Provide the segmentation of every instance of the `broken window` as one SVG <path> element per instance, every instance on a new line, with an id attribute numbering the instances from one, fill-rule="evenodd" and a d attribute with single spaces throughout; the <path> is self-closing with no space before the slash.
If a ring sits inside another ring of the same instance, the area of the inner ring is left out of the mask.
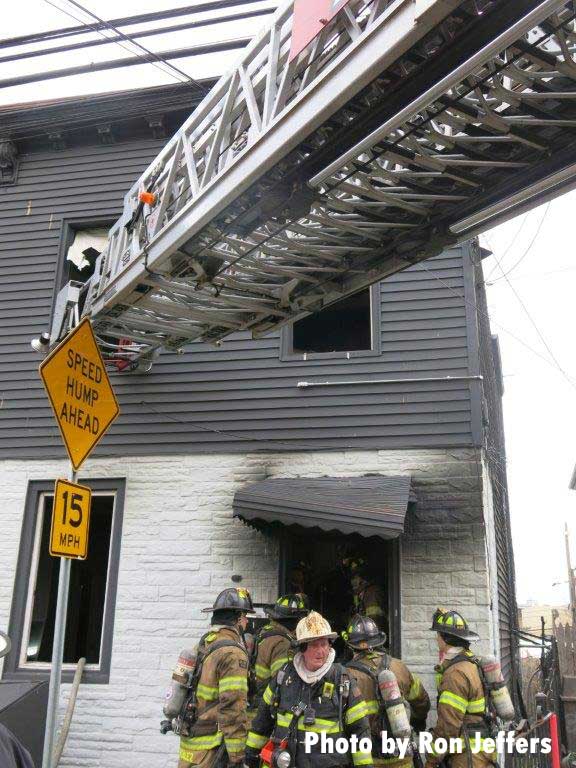
<path id="1" fill-rule="evenodd" d="M 374 300 L 374 289 L 367 288 L 295 323 L 286 332 L 286 345 L 285 352 L 289 355 L 301 355 L 331 353 L 364 352 L 376 349 L 377 330 L 373 308 Z"/>
<path id="2" fill-rule="evenodd" d="M 80 228 L 72 230 L 73 238 L 66 254 L 65 281 L 73 280 L 85 283 L 93 274 L 97 258 L 104 250 L 107 242 L 109 227 Z"/>
<path id="3" fill-rule="evenodd" d="M 86 657 L 85 679 L 89 682 L 108 682 L 110 664 L 116 588 L 119 558 L 124 481 L 88 481 L 93 488 L 87 560 L 72 560 L 63 659 L 64 678 L 72 673 L 79 659 Z M 4 667 L 4 677 L 8 679 L 38 677 L 43 679 L 49 674 L 52 657 L 59 576 L 61 558 L 49 555 L 49 543 L 53 506 L 53 492 L 47 483 L 32 481 L 29 492 L 16 580 L 16 599 L 10 624 L 13 647 Z"/>

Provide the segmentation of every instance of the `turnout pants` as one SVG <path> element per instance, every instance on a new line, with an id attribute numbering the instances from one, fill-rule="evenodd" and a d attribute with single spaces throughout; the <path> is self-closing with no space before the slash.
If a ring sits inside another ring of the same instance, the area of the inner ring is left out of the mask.
<path id="1" fill-rule="evenodd" d="M 192 763 L 182 759 L 179 760 L 178 764 L 178 768 L 193 768 L 193 766 L 197 766 L 199 768 L 214 768 L 218 758 L 218 748 L 208 750 L 202 753 L 197 753 L 198 757 L 195 763 Z"/>

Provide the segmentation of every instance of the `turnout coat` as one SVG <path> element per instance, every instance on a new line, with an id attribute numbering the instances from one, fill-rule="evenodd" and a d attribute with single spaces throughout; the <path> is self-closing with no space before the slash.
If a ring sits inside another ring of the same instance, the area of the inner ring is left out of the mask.
<path id="1" fill-rule="evenodd" d="M 427 763 L 428 768 L 435 768 L 445 755 L 441 752 L 436 743 L 436 739 L 459 739 L 459 753 L 453 753 L 447 756 L 451 768 L 468 768 L 470 756 L 474 768 L 488 766 L 496 759 L 496 755 L 481 752 L 467 756 L 467 742 L 474 744 L 478 743 L 481 750 L 483 738 L 488 735 L 486 722 L 487 704 L 483 683 L 477 666 L 474 661 L 475 657 L 471 651 L 464 650 L 456 656 L 445 661 L 436 668 L 438 689 L 437 723 L 433 730 L 434 740 L 434 755 L 428 756 Z"/>
<path id="2" fill-rule="evenodd" d="M 305 752 L 304 741 L 306 732 L 325 734 L 327 739 L 333 743 L 336 739 L 354 734 L 359 738 L 370 737 L 369 722 L 365 703 L 355 682 L 350 679 L 341 664 L 334 663 L 325 675 L 318 682 L 311 684 L 305 683 L 298 674 L 293 662 L 289 662 L 274 676 L 264 692 L 262 701 L 253 721 L 247 741 L 246 757 L 249 765 L 257 765 L 258 753 L 271 737 L 277 744 L 288 737 L 293 764 L 301 768 L 325 768 L 348 765 L 351 761 L 354 766 L 372 766 L 372 756 L 368 753 L 337 754 L 336 750 L 321 752 L 321 742 L 313 746 L 309 754 Z M 305 705 L 306 712 L 295 716 L 294 711 L 301 704 Z"/>
<path id="3" fill-rule="evenodd" d="M 180 738 L 180 765 L 196 765 L 210 763 L 208 752 L 214 752 L 224 742 L 230 763 L 240 762 L 244 755 L 247 731 L 248 657 L 241 635 L 232 627 L 217 627 L 203 636 L 198 645 L 198 653 L 208 652 L 211 646 L 222 641 L 227 641 L 228 645 L 214 649 L 204 658 L 196 692 L 197 702 L 197 719 L 192 728 L 190 736 Z"/>
<path id="4" fill-rule="evenodd" d="M 293 645 L 294 635 L 280 623 L 273 620 L 264 626 L 256 638 L 255 678 L 256 682 L 256 698 L 255 705 L 259 704 L 263 694 L 272 676 L 276 674 L 285 664 L 293 658 L 294 652 Z"/>
<path id="5" fill-rule="evenodd" d="M 377 683 L 374 677 L 380 669 L 386 668 L 393 672 L 397 679 L 402 696 L 409 703 L 411 714 L 411 723 L 419 730 L 424 730 L 430 706 L 429 696 L 421 682 L 401 660 L 394 658 L 381 651 L 367 650 L 355 653 L 354 658 L 347 668 L 348 673 L 356 681 L 362 697 L 366 702 L 372 736 L 374 766 L 392 766 L 392 768 L 406 768 L 412 765 L 412 758 L 408 757 L 403 760 L 381 754 L 381 738 L 382 720 L 379 715 L 383 706 L 377 690 Z M 354 663 L 370 671 L 353 668 Z"/>

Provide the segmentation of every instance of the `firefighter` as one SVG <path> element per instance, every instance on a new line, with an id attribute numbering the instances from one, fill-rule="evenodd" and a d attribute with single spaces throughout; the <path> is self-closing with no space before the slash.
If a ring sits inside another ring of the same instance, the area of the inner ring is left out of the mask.
<path id="1" fill-rule="evenodd" d="M 199 641 L 197 652 L 201 665 L 196 691 L 197 715 L 191 727 L 189 736 L 181 738 L 178 768 L 189 768 L 194 765 L 209 768 L 227 763 L 240 766 L 243 762 L 247 732 L 248 657 L 242 636 L 248 622 L 247 615 L 254 610 L 249 591 L 239 588 L 229 588 L 220 593 L 211 607 L 202 610 L 212 613 L 211 628 Z"/>
<path id="2" fill-rule="evenodd" d="M 437 748 L 427 757 L 426 768 L 436 768 L 445 757 L 451 768 L 485 768 L 492 765 L 497 756 L 480 751 L 476 754 L 472 754 L 471 746 L 481 750 L 482 738 L 489 736 L 486 724 L 489 720 L 488 703 L 477 657 L 470 651 L 470 643 L 479 640 L 478 634 L 470 630 L 466 621 L 457 611 L 437 609 L 433 616 L 431 630 L 437 633 L 440 663 L 436 668 L 438 689 L 437 725 L 431 730 L 435 739 L 460 738 L 459 753 L 441 754 Z"/>
<path id="3" fill-rule="evenodd" d="M 384 729 L 390 735 L 393 731 L 386 715 L 384 704 L 378 690 L 378 673 L 386 668 L 395 674 L 402 696 L 409 706 L 411 724 L 416 731 L 425 730 L 426 720 L 430 707 L 429 697 L 419 678 L 411 672 L 401 660 L 393 658 L 385 652 L 383 647 L 386 641 L 386 634 L 378 629 L 377 625 L 371 618 L 357 614 L 352 619 L 346 631 L 341 634 L 354 655 L 352 661 L 347 664 L 347 669 L 350 675 L 356 682 L 367 705 L 372 735 L 374 766 L 393 766 L 393 768 L 407 768 L 412 765 L 412 758 L 397 759 L 381 754 L 381 733 Z"/>
<path id="4" fill-rule="evenodd" d="M 355 766 L 372 766 L 371 754 L 358 749 L 342 754 L 329 747 L 344 736 L 354 748 L 356 739 L 369 738 L 370 728 L 365 704 L 355 683 L 340 664 L 335 663 L 335 651 L 330 645 L 336 637 L 327 621 L 315 611 L 299 621 L 296 630 L 296 638 L 299 649 L 293 660 L 284 666 L 271 680 L 265 691 L 247 739 L 246 760 L 247 768 L 259 768 L 261 751 L 265 765 L 280 765 L 284 768 L 329 768 L 349 765 L 351 760 Z M 269 753 L 276 749 L 276 759 Z M 307 751 L 305 744 L 310 740 Z"/>
<path id="5" fill-rule="evenodd" d="M 310 564 L 304 560 L 299 560 L 292 568 L 289 575 L 289 589 L 291 593 L 304 594 L 306 593 L 312 574 L 312 570 Z"/>
<path id="6" fill-rule="evenodd" d="M 255 708 L 259 705 L 262 695 L 272 676 L 293 657 L 296 625 L 309 612 L 307 596 L 301 593 L 299 594 L 289 594 L 281 596 L 271 608 L 266 611 L 271 621 L 262 628 L 255 639 L 255 651 L 254 675 L 256 687 L 256 692 L 253 704 Z"/>
<path id="7" fill-rule="evenodd" d="M 387 619 L 385 607 L 386 599 L 381 587 L 373 582 L 367 562 L 360 556 L 343 560 L 344 567 L 348 570 L 353 596 L 353 614 L 359 614 L 369 617 L 377 624 L 379 629 L 386 630 L 387 626 Z"/>

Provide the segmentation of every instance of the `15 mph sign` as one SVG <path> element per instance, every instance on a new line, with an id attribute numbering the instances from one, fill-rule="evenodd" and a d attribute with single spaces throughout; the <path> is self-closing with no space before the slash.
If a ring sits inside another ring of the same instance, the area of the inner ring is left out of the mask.
<path id="1" fill-rule="evenodd" d="M 49 551 L 52 556 L 65 557 L 76 559 L 87 559 L 91 500 L 91 492 L 90 488 L 61 479 L 56 481 Z"/>
<path id="2" fill-rule="evenodd" d="M 89 319 L 85 318 L 54 350 L 40 365 L 40 374 L 47 392 L 70 459 L 75 470 L 79 468 L 119 413 L 119 406 L 111 386 Z"/>

